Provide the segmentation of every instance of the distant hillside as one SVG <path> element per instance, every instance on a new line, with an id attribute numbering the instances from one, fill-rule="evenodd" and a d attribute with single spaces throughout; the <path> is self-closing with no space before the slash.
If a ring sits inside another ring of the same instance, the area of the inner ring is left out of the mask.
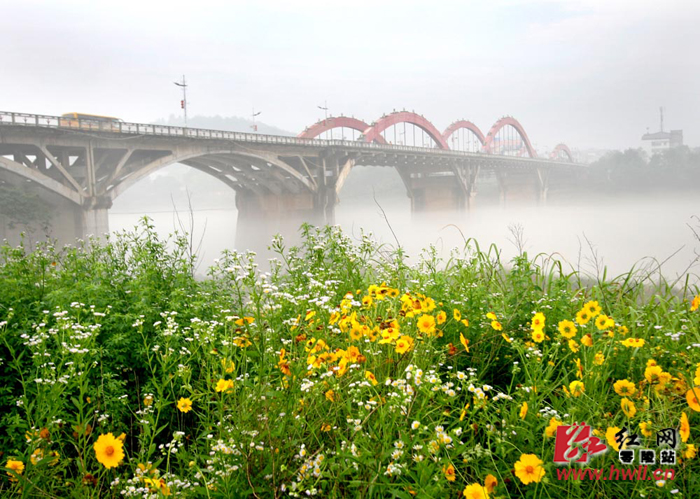
<path id="1" fill-rule="evenodd" d="M 250 119 L 232 116 L 230 117 L 224 117 L 218 116 L 196 116 L 188 118 L 188 127 L 197 128 L 221 130 L 237 132 L 252 132 L 251 126 L 254 124 Z M 275 135 L 292 136 L 297 134 L 260 122 L 256 122 L 258 129 L 258 133 Z M 168 119 L 160 119 L 155 121 L 154 124 L 173 126 L 184 126 L 184 120 L 182 116 L 171 115 Z"/>

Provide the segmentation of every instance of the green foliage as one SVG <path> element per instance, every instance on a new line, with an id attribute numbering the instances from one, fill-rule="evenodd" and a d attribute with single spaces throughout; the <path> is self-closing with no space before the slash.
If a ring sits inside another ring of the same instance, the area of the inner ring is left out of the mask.
<path id="1" fill-rule="evenodd" d="M 660 488 L 652 482 L 560 481 L 553 463 L 554 440 L 544 432 L 553 420 L 566 424 L 586 421 L 603 435 L 609 427 L 628 426 L 638 433 L 639 423 L 650 420 L 652 428 L 677 427 L 683 410 L 694 427 L 700 420 L 684 398 L 699 362 L 699 318 L 686 301 L 696 293 L 662 284 L 645 289 L 635 274 L 594 281 L 565 270 L 562 264 L 541 254 L 533 258 L 523 253 L 506 265 L 495 246 L 484 251 L 472 240 L 443 260 L 434 248 L 427 248 L 415 265 L 407 265 L 404 253 L 380 246 L 364 235 L 356 245 L 337 228 L 302 226 L 302 244 L 288 249 L 280 237 L 271 243 L 278 256 L 260 269 L 253 253 L 225 252 L 202 281 L 195 278 L 186 238 L 159 240 L 147 218 L 134 231 L 61 249 L 45 243 L 32 251 L 0 246 L 0 447 L 4 458 L 23 462 L 24 472 L 0 479 L 2 497 L 161 497 L 168 493 L 182 497 L 271 497 L 309 495 L 324 497 L 456 497 L 469 484 L 483 484 L 488 473 L 497 479 L 494 497 L 617 497 L 677 489 L 687 498 L 699 487 L 697 457 L 675 465 L 676 479 Z M 603 314 L 614 317 L 614 328 L 580 323 L 572 344 L 558 332 L 558 322 L 571 319 L 590 300 L 599 302 Z M 125 460 L 108 470 L 98 461 L 93 444 L 104 434 L 123 435 Z M 511 472 L 522 454 L 535 454 L 545 463 L 542 482 L 526 485 Z M 612 386 L 617 379 L 635 382 L 636 415 L 627 417 Z M 645 369 L 651 358 L 673 377 L 662 385 L 646 381 Z M 622 467 L 613 450 L 589 463 L 594 468 Z M 542 342 L 534 341 L 532 321 L 536 311 L 546 316 Z M 620 342 L 628 338 L 645 339 L 643 348 L 627 347 Z M 581 380 L 585 392 L 572 397 L 570 383 Z M 696 440 L 696 429 L 678 451 L 682 453 Z M 178 409 L 178 401 L 193 404 L 187 413 Z M 455 481 L 446 479 L 453 468 Z"/>
<path id="2" fill-rule="evenodd" d="M 50 224 L 52 205 L 44 200 L 36 193 L 32 194 L 23 189 L 19 189 L 15 187 L 4 184 L 0 184 L 0 215 L 7 217 L 9 226 L 13 228 L 17 225 L 21 225 L 27 228 L 31 228 L 31 226 L 38 226 L 38 228 L 45 228 Z"/>

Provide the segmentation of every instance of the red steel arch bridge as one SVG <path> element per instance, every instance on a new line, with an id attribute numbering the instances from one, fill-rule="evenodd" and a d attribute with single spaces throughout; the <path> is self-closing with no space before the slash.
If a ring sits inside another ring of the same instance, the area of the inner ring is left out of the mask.
<path id="1" fill-rule="evenodd" d="M 211 175 L 235 191 L 238 210 L 238 233 L 262 223 L 290 224 L 301 220 L 316 223 L 333 223 L 338 195 L 354 165 L 394 167 L 403 181 L 413 210 L 468 210 L 477 191 L 477 179 L 487 171 L 497 178 L 501 199 L 526 195 L 539 202 L 545 200 L 551 183 L 573 184 L 587 167 L 576 162 L 569 148 L 562 143 L 544 157 L 538 155 L 522 125 L 513 117 L 500 118 L 485 134 L 472 122 L 458 119 L 442 132 L 424 117 L 413 112 L 399 111 L 384 116 L 372 123 L 345 116 L 325 118 L 294 137 L 86 119 L 72 119 L 36 114 L 0 112 L 0 179 L 9 183 L 27 182 L 56 206 L 57 231 L 65 239 L 108 232 L 108 211 L 116 197 L 141 179 L 165 166 L 179 162 Z"/>

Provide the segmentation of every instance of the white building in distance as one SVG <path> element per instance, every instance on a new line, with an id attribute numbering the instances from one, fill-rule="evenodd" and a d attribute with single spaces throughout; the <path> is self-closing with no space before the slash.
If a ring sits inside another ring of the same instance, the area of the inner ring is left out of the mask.
<path id="1" fill-rule="evenodd" d="M 683 130 L 672 130 L 669 132 L 664 131 L 663 120 L 663 108 L 660 108 L 660 131 L 651 133 L 648 132 L 642 136 L 642 149 L 650 156 L 657 153 L 671 148 L 678 147 L 683 145 Z"/>

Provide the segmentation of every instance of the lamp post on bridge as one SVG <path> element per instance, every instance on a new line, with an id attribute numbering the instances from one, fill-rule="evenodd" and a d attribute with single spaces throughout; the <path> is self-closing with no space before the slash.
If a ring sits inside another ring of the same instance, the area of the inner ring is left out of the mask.
<path id="1" fill-rule="evenodd" d="M 185 128 L 187 128 L 187 99 L 186 92 L 187 86 L 184 74 L 181 82 L 174 82 L 175 85 L 182 88 L 183 94 L 183 98 L 181 101 L 181 107 L 184 111 L 184 116 Z"/>
<path id="2" fill-rule="evenodd" d="M 255 132 L 259 131 L 256 123 L 256 117 L 260 115 L 261 114 L 261 110 L 256 113 L 254 108 L 253 106 L 251 117 L 252 115 L 252 118 L 253 124 L 249 127 Z"/>

